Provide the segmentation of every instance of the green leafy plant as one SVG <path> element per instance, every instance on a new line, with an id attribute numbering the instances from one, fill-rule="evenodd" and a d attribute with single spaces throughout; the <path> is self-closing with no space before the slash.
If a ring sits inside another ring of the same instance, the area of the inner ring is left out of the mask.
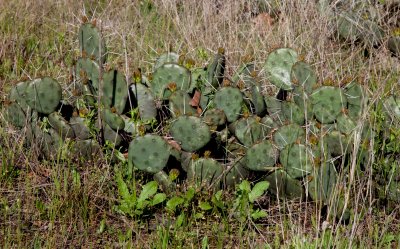
<path id="1" fill-rule="evenodd" d="M 254 205 L 257 199 L 261 197 L 269 187 L 269 181 L 261 181 L 255 184 L 252 189 L 249 181 L 244 180 L 237 186 L 236 197 L 233 207 L 234 213 L 240 221 L 244 222 L 248 218 L 255 220 L 266 217 L 267 213 L 263 210 L 259 209 L 255 209 Z"/>
<path id="2" fill-rule="evenodd" d="M 120 197 L 119 201 L 119 205 L 115 206 L 115 210 L 120 213 L 133 217 L 134 216 L 141 216 L 152 207 L 153 207 L 161 203 L 166 199 L 166 195 L 163 193 L 158 193 L 158 185 L 156 181 L 151 181 L 144 185 L 139 195 L 138 196 L 135 189 L 131 192 L 119 172 L 116 176 L 116 181 Z"/>

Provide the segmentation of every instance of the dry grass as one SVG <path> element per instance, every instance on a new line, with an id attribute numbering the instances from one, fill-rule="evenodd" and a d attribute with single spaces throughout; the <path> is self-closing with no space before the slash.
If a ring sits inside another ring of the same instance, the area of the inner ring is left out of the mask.
<path id="1" fill-rule="evenodd" d="M 30 79 L 49 74 L 67 86 L 72 63 L 79 53 L 77 31 L 83 14 L 96 22 L 106 36 L 109 53 L 109 63 L 118 67 L 129 77 L 135 68 L 143 68 L 147 73 L 151 70 L 154 57 L 169 49 L 196 59 L 196 66 L 203 66 L 207 64 L 209 57 L 201 57 L 202 50 L 210 56 L 223 46 L 227 52 L 228 70 L 227 77 L 231 76 L 246 57 L 252 57 L 260 70 L 269 51 L 278 47 L 291 47 L 298 51 L 305 60 L 314 66 L 321 82 L 331 78 L 337 86 L 350 79 L 358 79 L 372 89 L 373 103 L 390 91 L 400 82 L 399 74 L 400 68 L 398 59 L 391 57 L 384 46 L 370 49 L 370 57 L 364 58 L 364 47 L 344 45 L 335 41 L 334 24 L 318 12 L 314 1 L 283 1 L 279 8 L 280 15 L 273 20 L 257 17 L 253 4 L 246 0 L 226 1 L 205 0 L 201 1 L 164 0 L 130 1 L 87 1 L 80 3 L 71 0 L 57 1 L 44 0 L 40 1 L 0 1 L 0 95 L 4 96 L 14 82 L 26 77 Z M 35 247 L 61 248 L 92 247 L 130 247 L 147 248 L 162 247 L 164 238 L 170 242 L 169 246 L 179 248 L 200 247 L 206 235 L 211 247 L 238 248 L 242 247 L 259 248 L 268 244 L 272 246 L 328 248 L 326 242 L 339 248 L 352 246 L 363 247 L 380 247 L 382 240 L 394 237 L 392 246 L 400 245 L 400 215 L 396 206 L 389 215 L 378 204 L 373 192 L 370 177 L 355 175 L 347 190 L 353 201 L 353 212 L 352 223 L 346 226 L 338 224 L 323 215 L 315 203 L 279 203 L 267 197 L 262 206 L 268 211 L 269 217 L 256 225 L 250 221 L 245 224 L 222 217 L 208 217 L 202 220 L 190 219 L 186 228 L 173 228 L 176 217 L 164 213 L 161 208 L 150 221 L 142 222 L 117 214 L 113 210 L 117 197 L 113 166 L 104 159 L 94 162 L 48 162 L 38 159 L 34 147 L 23 148 L 24 134 L 0 123 L 0 155 L 2 159 L 2 174 L 0 178 L 0 246 L 16 248 Z M 107 226 L 105 232 L 99 232 L 102 222 Z M 80 177 L 78 183 L 73 172 L 78 172 Z M 272 87 L 265 81 L 265 90 Z M 321 229 L 328 224 L 328 230 Z"/>

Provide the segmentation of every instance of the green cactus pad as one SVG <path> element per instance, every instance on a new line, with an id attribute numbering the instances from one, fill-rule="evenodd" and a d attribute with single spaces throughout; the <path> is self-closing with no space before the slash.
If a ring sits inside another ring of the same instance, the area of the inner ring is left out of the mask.
<path id="1" fill-rule="evenodd" d="M 264 97 L 264 101 L 265 101 L 268 114 L 275 120 L 278 119 L 280 119 L 280 115 L 282 115 L 282 102 L 283 101 L 279 100 L 273 96 L 270 96 L 268 95 Z M 282 121 L 281 119 L 280 121 Z"/>
<path id="2" fill-rule="evenodd" d="M 250 147 L 257 142 L 259 142 L 264 139 L 263 134 L 263 127 L 260 122 L 256 117 L 252 116 L 251 116 L 247 118 L 242 118 L 231 124 L 230 127 L 235 136 L 244 146 L 249 147 Z"/>
<path id="3" fill-rule="evenodd" d="M 185 67 L 179 65 L 175 63 L 166 63 L 161 66 L 154 71 L 153 76 L 153 80 L 151 84 L 151 88 L 155 98 L 160 99 L 168 99 L 171 93 L 168 88 L 169 85 L 173 83 L 176 84 L 176 89 L 187 91 L 191 88 L 191 74 L 189 70 Z"/>
<path id="4" fill-rule="evenodd" d="M 242 94 L 238 88 L 231 87 L 227 86 L 229 87 L 224 87 L 220 89 L 215 93 L 215 97 L 214 99 L 216 107 L 224 111 L 225 114 L 228 122 L 233 122 L 238 119 L 239 116 L 241 112 L 243 100 Z"/>
<path id="5" fill-rule="evenodd" d="M 200 118 L 192 116 L 179 116 L 172 124 L 170 130 L 171 134 L 177 142 L 178 141 L 181 145 L 182 149 L 186 151 L 191 152 L 198 150 L 205 146 L 210 140 L 211 136 L 209 128 Z"/>
<path id="6" fill-rule="evenodd" d="M 176 90 L 178 91 L 173 92 L 169 98 L 169 104 L 170 110 L 173 116 L 186 115 L 196 115 L 197 113 L 196 109 L 191 106 L 190 103 L 191 99 L 189 95 L 184 91 L 180 90 Z"/>
<path id="7" fill-rule="evenodd" d="M 4 111 L 3 111 L 5 119 L 6 120 L 16 127 L 21 128 L 25 127 L 27 120 L 25 113 L 18 103 L 14 101 L 14 102 L 5 105 L 4 107 Z"/>
<path id="8" fill-rule="evenodd" d="M 99 65 L 94 61 L 88 58 L 79 58 L 76 63 L 75 68 L 75 73 L 77 78 L 81 83 L 82 84 L 90 84 L 90 89 L 93 95 L 98 95 L 99 85 Z"/>
<path id="9" fill-rule="evenodd" d="M 224 186 L 229 187 L 235 187 L 236 184 L 238 184 L 244 180 L 249 178 L 250 174 L 251 174 L 249 170 L 245 168 L 242 162 L 241 162 L 242 157 L 241 159 L 237 160 L 227 171 L 224 177 Z"/>
<path id="10" fill-rule="evenodd" d="M 46 76 L 45 78 L 37 79 L 33 81 L 27 86 L 26 91 L 26 101 L 29 106 L 35 110 L 41 113 L 45 114 L 49 114 L 55 111 L 59 104 L 61 100 L 62 96 L 62 92 L 61 85 L 55 80 Z"/>
<path id="11" fill-rule="evenodd" d="M 352 118 L 356 120 L 362 115 L 363 110 L 366 106 L 368 101 L 368 97 L 367 94 L 361 85 L 360 85 L 355 82 L 351 82 L 351 83 L 347 85 L 344 89 L 344 93 L 346 97 L 348 105 L 347 107 L 348 111 L 348 115 Z"/>
<path id="12" fill-rule="evenodd" d="M 351 118 L 347 115 L 343 113 L 341 113 L 337 118 L 337 128 L 340 132 L 345 134 L 348 135 L 352 133 L 355 130 L 356 126 L 356 125 L 352 118 Z"/>
<path id="13" fill-rule="evenodd" d="M 222 175 L 224 171 L 223 165 L 213 159 L 209 158 L 200 158 L 196 160 L 192 160 L 192 162 L 189 166 L 187 174 L 188 174 L 188 181 L 193 182 L 197 185 L 209 187 L 212 184 L 215 188 L 219 189 L 221 181 L 223 180 Z"/>
<path id="14" fill-rule="evenodd" d="M 141 120 L 144 121 L 148 121 L 156 118 L 157 114 L 157 110 L 156 105 L 153 94 L 152 94 L 151 90 L 144 85 L 140 84 L 136 83 L 138 84 L 132 84 L 130 87 L 131 92 L 133 93 L 136 100 L 140 115 Z"/>
<path id="15" fill-rule="evenodd" d="M 277 161 L 279 154 L 278 150 L 268 139 L 254 145 L 249 149 L 248 149 L 246 154 L 244 158 L 244 166 L 250 170 L 257 171 L 269 171 L 273 167 L 274 167 Z"/>
<path id="16" fill-rule="evenodd" d="M 120 135 L 106 123 L 105 123 L 103 127 L 104 127 L 103 132 L 104 140 L 110 142 L 111 142 L 116 146 L 117 146 L 121 145 L 122 141 L 122 139 L 121 135 Z"/>
<path id="17" fill-rule="evenodd" d="M 103 93 L 102 102 L 106 108 L 115 108 L 116 113 L 120 114 L 124 111 L 126 104 L 128 96 L 128 86 L 124 75 L 116 70 L 111 70 L 103 74 Z"/>
<path id="18" fill-rule="evenodd" d="M 96 140 L 92 139 L 88 139 L 84 140 L 77 140 L 72 146 L 71 155 L 76 158 L 82 158 L 86 160 L 92 160 L 98 158 L 102 150 L 101 146 L 100 146 Z"/>
<path id="19" fill-rule="evenodd" d="M 30 81 L 26 81 L 24 82 L 20 82 L 15 85 L 11 90 L 9 94 L 9 100 L 12 102 L 17 102 L 20 107 L 21 107 L 23 111 L 26 111 L 28 107 L 27 103 L 26 102 L 26 90 L 30 83 Z"/>
<path id="20" fill-rule="evenodd" d="M 305 195 L 301 182 L 292 178 L 283 170 L 278 169 L 271 174 L 263 178 L 268 181 L 270 185 L 268 189 L 270 191 L 280 199 L 282 200 L 287 199 L 302 199 Z"/>
<path id="21" fill-rule="evenodd" d="M 158 183 L 162 190 L 164 192 L 168 194 L 175 190 L 176 186 L 174 182 L 172 182 L 170 178 L 167 174 L 167 173 L 162 170 L 153 175 L 153 179 Z"/>
<path id="22" fill-rule="evenodd" d="M 106 59 L 106 48 L 104 40 L 101 36 L 101 34 L 97 27 L 90 23 L 86 23 L 82 25 L 81 26 L 78 33 L 79 41 L 81 52 L 86 52 L 86 54 L 90 56 L 94 56 L 96 59 L 102 63 L 105 63 Z M 101 51 L 101 60 L 99 60 L 100 56 L 100 49 Z M 100 41 L 101 38 L 101 43 Z"/>
<path id="23" fill-rule="evenodd" d="M 337 173 L 335 168 L 332 163 L 326 163 L 317 168 L 316 169 L 311 176 L 311 180 L 308 184 L 308 192 L 313 200 L 318 202 L 322 202 L 327 204 L 332 196 L 334 190 L 336 185 L 337 179 Z"/>
<path id="24" fill-rule="evenodd" d="M 261 85 L 259 84 L 260 83 L 254 82 L 254 84 L 251 88 L 251 102 L 254 108 L 254 113 L 257 115 L 261 116 L 265 113 L 266 109 L 266 105 L 263 94 L 262 93 Z"/>
<path id="25" fill-rule="evenodd" d="M 217 127 L 222 125 L 225 124 L 226 120 L 226 117 L 224 111 L 220 109 L 216 108 L 212 109 L 209 109 L 204 113 L 203 120 L 205 123 L 211 127 Z"/>
<path id="26" fill-rule="evenodd" d="M 317 77 L 314 70 L 312 68 L 308 63 L 301 61 L 297 61 L 293 66 L 291 70 L 291 79 L 292 83 L 298 87 L 300 87 L 305 93 L 310 94 L 311 94 L 317 82 Z"/>
<path id="27" fill-rule="evenodd" d="M 282 113 L 284 118 L 291 123 L 295 123 L 303 126 L 305 119 L 304 109 L 301 109 L 296 103 L 288 101 L 283 101 L 282 104 Z"/>
<path id="28" fill-rule="evenodd" d="M 301 86 L 296 86 L 292 92 L 293 100 L 302 111 L 304 116 L 308 121 L 312 119 L 314 115 L 312 109 L 311 100 L 310 102 L 309 96 L 304 90 Z"/>
<path id="29" fill-rule="evenodd" d="M 288 125 L 282 126 L 274 133 L 273 138 L 275 143 L 278 147 L 279 149 L 283 149 L 286 145 L 295 143 L 298 140 L 303 141 L 305 138 L 305 133 L 304 129 L 300 126 L 296 124 L 290 124 Z"/>
<path id="30" fill-rule="evenodd" d="M 347 107 L 347 100 L 341 89 L 337 87 L 329 86 L 323 86 L 313 91 L 310 97 L 311 102 L 312 106 L 313 112 L 317 120 L 323 124 L 333 123 L 342 110 Z"/>
<path id="31" fill-rule="evenodd" d="M 342 134 L 338 131 L 330 131 L 323 139 L 323 140 L 326 145 L 328 152 L 333 156 L 341 156 L 349 152 L 352 148 L 348 146 L 353 146 L 348 142 L 350 142 L 348 137 Z"/>
<path id="32" fill-rule="evenodd" d="M 170 156 L 170 147 L 167 143 L 161 136 L 148 134 L 142 137 L 137 137 L 130 143 L 129 147 L 128 156 L 128 160 L 137 168 L 146 172 L 151 173 L 156 173 L 162 170 L 166 165 Z"/>
<path id="33" fill-rule="evenodd" d="M 253 80 L 253 76 L 252 78 L 251 73 L 255 70 L 255 66 L 254 63 L 245 63 L 237 70 L 232 78 L 233 83 L 234 81 L 235 86 L 238 86 L 238 83 L 241 81 L 245 83 L 245 86 L 246 88 L 251 86 L 251 83 L 248 83 Z"/>
<path id="34" fill-rule="evenodd" d="M 91 134 L 90 129 L 88 125 L 88 123 L 85 118 L 83 118 L 78 116 L 76 117 L 72 117 L 69 122 L 71 127 L 73 130 L 76 137 L 77 138 L 81 140 L 86 140 L 90 138 Z"/>
<path id="35" fill-rule="evenodd" d="M 168 52 L 163 54 L 158 57 L 154 65 L 154 69 L 153 71 L 157 69 L 163 65 L 167 63 L 178 63 L 179 59 L 179 55 L 176 53 L 172 52 Z"/>
<path id="36" fill-rule="evenodd" d="M 103 118 L 105 122 L 105 123 L 109 125 L 111 129 L 116 130 L 123 130 L 125 127 L 125 122 L 123 118 L 118 114 L 117 113 L 113 113 L 110 109 L 106 108 L 103 111 Z"/>
<path id="37" fill-rule="evenodd" d="M 298 60 L 297 52 L 292 49 L 288 48 L 280 48 L 271 52 L 268 56 L 263 68 L 264 72 L 266 72 L 267 77 L 270 82 L 279 88 L 285 90 L 289 90 L 293 89 L 293 85 L 291 81 L 291 68 Z"/>
<path id="38" fill-rule="evenodd" d="M 280 153 L 280 162 L 287 173 L 293 178 L 301 178 L 311 173 L 313 169 L 312 160 L 312 154 L 309 148 L 302 144 L 288 144 Z"/>
<path id="39" fill-rule="evenodd" d="M 269 116 L 264 116 L 261 120 L 260 122 L 262 126 L 263 136 L 263 137 L 267 137 L 271 135 L 271 133 L 273 130 L 278 128 L 278 124 L 274 122 L 272 118 Z"/>
<path id="40" fill-rule="evenodd" d="M 73 130 L 69 123 L 64 119 L 60 113 L 56 112 L 52 112 L 48 117 L 49 122 L 52 127 L 63 139 L 70 138 L 75 138 L 75 135 Z"/>
<path id="41" fill-rule="evenodd" d="M 219 49 L 218 53 L 214 57 L 212 62 L 208 65 L 207 70 L 207 78 L 208 84 L 209 84 L 215 88 L 218 88 L 221 84 L 224 76 L 225 66 L 225 60 L 226 60 L 223 49 Z"/>

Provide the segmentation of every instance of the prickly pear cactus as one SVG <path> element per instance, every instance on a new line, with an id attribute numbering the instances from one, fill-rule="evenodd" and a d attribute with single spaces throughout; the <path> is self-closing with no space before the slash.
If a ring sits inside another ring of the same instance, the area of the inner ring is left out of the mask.
<path id="1" fill-rule="evenodd" d="M 216 188 L 220 188 L 220 184 L 223 180 L 222 176 L 224 171 L 223 165 L 213 159 L 209 158 L 200 158 L 196 160 L 193 160 L 188 169 L 188 178 L 189 182 L 193 182 L 199 186 L 205 186 L 209 187 L 211 185 Z"/>
<path id="2" fill-rule="evenodd" d="M 225 51 L 223 48 L 219 48 L 217 53 L 214 58 L 212 62 L 207 68 L 207 80 L 208 84 L 209 84 L 215 88 L 218 88 L 221 84 L 224 76 L 225 66 Z"/>
<path id="3" fill-rule="evenodd" d="M 99 30 L 94 24 L 90 23 L 86 23 L 82 25 L 81 25 L 79 30 L 78 33 L 80 48 L 82 53 L 85 53 L 91 57 L 92 56 L 102 63 L 105 63 L 107 51 L 106 50 L 105 42 Z M 101 51 L 101 55 L 100 57 L 100 53 Z"/>
<path id="4" fill-rule="evenodd" d="M 103 91 L 102 102 L 106 108 L 115 108 L 115 113 L 122 114 L 125 108 L 127 102 L 128 94 L 128 85 L 126 81 L 125 76 L 120 72 L 116 70 L 111 70 L 103 74 Z"/>
<path id="5" fill-rule="evenodd" d="M 293 84 L 291 81 L 291 69 L 294 64 L 298 61 L 298 57 L 297 53 L 293 49 L 287 48 L 280 48 L 271 52 L 268 56 L 263 69 L 266 72 L 267 78 L 270 82 L 279 88 L 285 90 L 293 90 Z"/>
<path id="6" fill-rule="evenodd" d="M 153 79 L 150 86 L 154 95 L 158 99 L 167 99 L 171 94 L 169 88 L 173 88 L 178 89 L 185 91 L 189 90 L 191 85 L 191 74 L 189 70 L 185 67 L 179 65 L 175 63 L 166 63 L 156 69 L 153 74 Z"/>
<path id="7" fill-rule="evenodd" d="M 153 95 L 150 89 L 145 86 L 145 85 L 138 83 L 130 85 L 130 90 L 133 94 L 132 98 L 134 98 L 137 106 L 139 110 L 140 118 L 143 121 L 148 121 L 154 119 L 156 119 L 157 114 L 156 103 Z"/>
<path id="8" fill-rule="evenodd" d="M 288 175 L 294 178 L 301 178 L 311 173 L 313 169 L 313 158 L 311 150 L 306 146 L 302 144 L 288 144 L 280 153 L 280 161 Z"/>
<path id="9" fill-rule="evenodd" d="M 59 105 L 62 97 L 62 92 L 61 85 L 57 81 L 53 79 L 48 77 L 43 78 L 34 80 L 27 86 L 25 91 L 26 97 L 26 103 L 33 109 L 39 112 L 45 114 L 49 114 L 55 111 Z"/>
<path id="10" fill-rule="evenodd" d="M 310 97 L 311 102 L 312 106 L 313 112 L 317 120 L 322 123 L 325 124 L 333 123 L 342 110 L 347 107 L 347 99 L 343 92 L 340 88 L 331 86 L 323 86 L 313 91 Z"/>
<path id="11" fill-rule="evenodd" d="M 277 160 L 279 155 L 277 148 L 268 140 L 263 141 L 254 145 L 250 148 L 248 150 L 244 158 L 244 166 L 249 169 L 255 171 L 268 171 L 275 166 Z"/>
<path id="12" fill-rule="evenodd" d="M 183 115 L 178 117 L 171 125 L 170 131 L 175 140 L 179 142 L 183 150 L 190 152 L 193 152 L 198 150 L 205 146 L 210 140 L 211 136 L 209 128 L 200 118 L 192 116 Z"/>
<path id="13" fill-rule="evenodd" d="M 275 143 L 278 148 L 283 149 L 286 145 L 295 143 L 297 141 L 304 141 L 305 137 L 305 132 L 303 128 L 297 124 L 291 124 L 283 126 L 282 126 L 274 133 L 273 138 L 273 139 Z"/>
<path id="14" fill-rule="evenodd" d="M 278 169 L 271 174 L 263 178 L 268 181 L 270 185 L 268 190 L 270 191 L 280 199 L 284 200 L 285 199 L 303 199 L 305 195 L 304 190 L 301 184 L 301 182 L 290 177 L 284 170 Z"/>
<path id="15" fill-rule="evenodd" d="M 224 87 L 217 91 L 214 99 L 216 107 L 224 111 L 228 122 L 233 122 L 238 119 L 240 115 L 242 107 L 243 99 L 242 95 L 239 89 L 237 88 L 231 87 L 227 86 L 229 87 Z"/>
<path id="16" fill-rule="evenodd" d="M 133 164 L 137 168 L 146 172 L 151 173 L 156 173 L 162 170 L 167 164 L 168 160 L 170 156 L 170 147 L 166 141 L 162 137 L 155 135 L 148 134 L 142 137 L 141 136 L 137 137 L 130 143 L 129 147 L 128 158 L 129 162 Z"/>

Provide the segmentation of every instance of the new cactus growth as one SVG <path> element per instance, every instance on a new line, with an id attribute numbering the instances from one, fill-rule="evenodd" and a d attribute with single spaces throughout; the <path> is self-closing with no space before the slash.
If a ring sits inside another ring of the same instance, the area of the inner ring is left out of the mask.
<path id="1" fill-rule="evenodd" d="M 128 158 L 129 162 L 133 164 L 137 168 L 146 172 L 151 173 L 156 173 L 162 170 L 167 164 L 168 160 L 170 156 L 170 147 L 167 143 L 161 136 L 148 134 L 142 137 L 141 136 L 137 137 L 130 143 L 129 147 Z"/>

